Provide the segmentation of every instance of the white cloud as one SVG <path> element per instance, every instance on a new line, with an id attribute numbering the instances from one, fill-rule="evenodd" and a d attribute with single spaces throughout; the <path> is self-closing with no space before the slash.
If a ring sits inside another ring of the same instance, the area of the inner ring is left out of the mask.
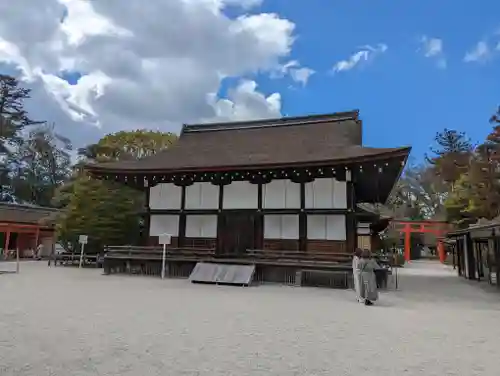
<path id="1" fill-rule="evenodd" d="M 296 60 L 292 60 L 282 65 L 276 67 L 271 73 L 271 78 L 282 78 L 288 75 L 292 78 L 292 80 L 305 86 L 307 85 L 309 78 L 317 72 L 310 68 L 305 67 L 301 67 L 300 63 Z"/>
<path id="2" fill-rule="evenodd" d="M 379 44 L 375 47 L 368 45 L 364 46 L 360 48 L 360 50 L 351 55 L 348 59 L 340 61 L 334 64 L 333 69 L 334 72 L 338 72 L 347 71 L 352 69 L 361 63 L 366 62 L 374 58 L 378 55 L 387 51 L 388 46 L 384 44 Z"/>
<path id="3" fill-rule="evenodd" d="M 438 68 L 445 69 L 447 66 L 447 61 L 444 52 L 443 43 L 442 39 L 429 37 L 424 35 L 420 39 L 421 46 L 419 50 L 423 52 L 423 55 L 427 58 L 431 58 L 435 60 Z"/>
<path id="4" fill-rule="evenodd" d="M 0 13 L 4 16 L 0 25 L 0 66 L 9 68 L 21 78 L 28 81 L 33 91 L 31 107 L 39 117 L 52 121 L 56 120 L 68 135 L 79 134 L 78 142 L 89 142 L 84 137 L 96 134 L 96 126 L 99 134 L 128 128 L 147 127 L 178 131 L 181 123 L 218 118 L 247 118 L 279 116 L 281 107 L 280 94 L 265 95 L 258 92 L 256 83 L 250 80 L 243 81 L 224 98 L 215 97 L 223 78 L 248 76 L 258 72 L 275 70 L 290 54 L 294 40 L 294 23 L 275 14 L 255 13 L 229 18 L 222 12 L 225 6 L 235 6 L 246 9 L 260 5 L 261 0 L 127 0 L 127 7 L 119 0 L 85 2 L 78 0 L 16 0 L 16 2 L 0 2 Z M 288 73 L 296 81 L 305 84 L 313 71 L 299 65 L 287 68 Z M 74 86 L 61 78 L 63 71 L 67 74 L 77 73 L 83 75 Z"/>
<path id="5" fill-rule="evenodd" d="M 464 58 L 465 63 L 466 62 L 479 62 L 487 60 L 491 55 L 491 51 L 489 46 L 487 42 L 485 41 L 479 41 L 473 49 L 467 52 Z"/>
<path id="6" fill-rule="evenodd" d="M 216 94 L 209 94 L 208 101 L 214 109 L 216 114 L 216 119 L 220 121 L 235 120 L 245 120 L 253 117 L 266 118 L 279 117 L 281 108 L 281 97 L 279 93 L 274 93 L 267 97 L 256 91 L 257 85 L 254 81 L 248 80 L 242 80 L 236 88 L 229 91 L 227 99 L 223 99 L 217 98 Z"/>

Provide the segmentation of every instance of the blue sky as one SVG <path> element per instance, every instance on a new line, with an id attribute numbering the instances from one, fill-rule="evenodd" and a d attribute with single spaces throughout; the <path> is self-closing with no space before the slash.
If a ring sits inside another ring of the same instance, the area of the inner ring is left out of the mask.
<path id="1" fill-rule="evenodd" d="M 440 0 L 152 0 L 127 0 L 127 8 L 117 1 L 25 0 L 21 3 L 14 2 L 0 26 L 0 72 L 16 75 L 33 90 L 28 110 L 34 117 L 56 123 L 57 129 L 80 146 L 96 141 L 105 134 L 140 127 L 178 132 L 184 123 L 235 120 L 327 113 L 358 109 L 363 120 L 365 145 L 376 147 L 413 146 L 413 158 L 421 160 L 437 133 L 447 127 L 465 132 L 476 142 L 482 141 L 491 128 L 488 120 L 500 102 L 500 1 Z M 297 68 L 315 70 L 304 86 L 297 78 Z M 358 64 L 353 64 L 352 56 L 359 58 Z M 291 60 L 301 64 L 290 68 Z"/>
<path id="2" fill-rule="evenodd" d="M 289 115 L 332 112 L 358 108 L 364 123 L 365 144 L 383 147 L 403 145 L 413 145 L 413 157 L 420 159 L 432 143 L 435 133 L 447 127 L 464 131 L 474 140 L 482 140 L 491 128 L 488 119 L 500 103 L 500 52 L 484 62 L 464 62 L 464 55 L 482 40 L 487 40 L 493 48 L 500 40 L 500 13 L 500 2 L 492 0 L 477 1 L 427 0 L 369 0 L 332 1 L 318 0 L 298 1 L 282 0 L 266 0 L 258 11 L 275 12 L 295 23 L 298 36 L 291 56 L 316 71 L 305 88 L 289 88 L 284 80 L 270 79 L 266 74 L 258 78 L 259 88 L 265 92 L 279 91 L 283 98 L 283 113 Z M 335 62 L 346 58 L 356 51 L 359 46 L 375 45 L 382 42 L 388 46 L 387 51 L 366 64 L 362 64 L 349 71 L 333 74 L 329 72 Z M 441 39 L 447 64 L 446 70 L 439 68 L 433 59 L 424 57 L 418 40 L 424 35 Z"/>

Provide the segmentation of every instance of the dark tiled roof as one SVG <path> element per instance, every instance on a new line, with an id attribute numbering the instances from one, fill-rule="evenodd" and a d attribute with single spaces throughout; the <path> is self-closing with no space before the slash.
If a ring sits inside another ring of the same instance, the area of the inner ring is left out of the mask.
<path id="1" fill-rule="evenodd" d="M 36 206 L 5 203 L 0 203 L 0 223 L 7 223 L 30 224 L 39 224 L 41 220 L 53 215 L 58 209 Z"/>
<path id="2" fill-rule="evenodd" d="M 340 163 L 354 159 L 371 159 L 375 157 L 386 157 L 395 153 L 408 154 L 410 148 L 371 148 L 362 146 L 362 124 L 358 117 L 358 111 L 354 111 L 325 115 L 319 115 L 241 122 L 188 125 L 184 126 L 179 140 L 169 149 L 138 161 L 128 161 L 105 163 L 86 166 L 91 171 L 175 171 L 206 170 L 218 168 L 234 169 L 246 167 L 271 166 L 290 166 L 301 164 L 326 162 L 331 163 Z"/>

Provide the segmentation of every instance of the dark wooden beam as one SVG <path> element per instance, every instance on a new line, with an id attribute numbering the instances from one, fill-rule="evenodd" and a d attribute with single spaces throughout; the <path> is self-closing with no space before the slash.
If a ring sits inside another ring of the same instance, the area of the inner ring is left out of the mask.
<path id="1" fill-rule="evenodd" d="M 150 225 L 151 221 L 150 204 L 149 206 L 150 198 L 150 189 L 148 185 L 146 188 L 145 186 L 145 208 L 146 212 L 144 216 L 144 223 L 142 243 L 146 246 L 149 245 L 150 233 Z"/>
<path id="2" fill-rule="evenodd" d="M 304 209 L 302 212 L 302 209 L 261 209 L 259 213 L 270 215 L 274 214 L 277 215 L 290 215 L 302 213 L 309 215 L 338 215 L 342 214 L 346 215 L 350 213 L 348 209 Z M 149 213 L 157 215 L 176 215 L 184 213 L 193 215 L 213 215 L 219 213 L 219 209 L 189 209 L 185 210 L 167 209 L 151 209 Z M 258 209 L 223 209 L 220 213 L 253 213 L 258 212 Z"/>
<path id="3" fill-rule="evenodd" d="M 300 185 L 300 207 L 301 207 L 299 215 L 299 250 L 305 252 L 307 251 L 307 213 L 305 210 L 305 184 L 303 181 Z"/>
<path id="4" fill-rule="evenodd" d="M 179 226 L 178 243 L 179 247 L 181 247 L 185 245 L 186 225 L 186 214 L 184 208 L 185 210 L 186 202 L 186 190 L 187 192 L 186 186 L 182 186 L 181 189 L 181 205 L 179 219 Z M 179 213 L 179 211 L 176 212 Z"/>
<path id="5" fill-rule="evenodd" d="M 226 222 L 223 210 L 224 190 L 224 184 L 219 184 L 219 191 L 217 217 L 217 226 L 216 253 L 223 253 L 225 248 L 225 234 Z"/>
<path id="6" fill-rule="evenodd" d="M 346 229 L 346 242 L 348 252 L 352 252 L 356 249 L 357 245 L 357 227 L 356 204 L 356 200 L 354 187 L 354 183 L 351 181 L 347 181 L 346 187 L 347 191 L 346 193 L 347 199 Z"/>

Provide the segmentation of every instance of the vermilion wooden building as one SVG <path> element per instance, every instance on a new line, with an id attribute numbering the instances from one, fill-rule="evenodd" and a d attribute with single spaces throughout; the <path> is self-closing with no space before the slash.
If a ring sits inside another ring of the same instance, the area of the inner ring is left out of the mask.
<path id="1" fill-rule="evenodd" d="M 44 256 L 50 254 L 54 241 L 54 225 L 50 219 L 57 211 L 57 209 L 28 205 L 24 205 L 5 203 L 0 203 L 0 247 L 6 257 L 7 250 L 20 250 L 20 257 L 31 257 L 30 250 L 35 250 L 38 244 L 44 244 Z"/>
<path id="2" fill-rule="evenodd" d="M 173 235 L 173 245 L 182 248 L 213 248 L 219 253 L 236 257 L 249 249 L 298 251 L 306 253 L 323 252 L 351 253 L 358 244 L 369 248 L 374 218 L 358 208 L 358 203 L 385 203 L 405 164 L 411 148 L 376 148 L 364 146 L 362 140 L 362 123 L 356 111 L 333 114 L 226 123 L 185 125 L 176 144 L 169 149 L 156 155 L 139 160 L 90 165 L 86 168 L 95 176 L 105 179 L 119 181 L 145 190 L 148 198 L 145 219 L 152 245 L 158 235 L 166 233 Z"/>

